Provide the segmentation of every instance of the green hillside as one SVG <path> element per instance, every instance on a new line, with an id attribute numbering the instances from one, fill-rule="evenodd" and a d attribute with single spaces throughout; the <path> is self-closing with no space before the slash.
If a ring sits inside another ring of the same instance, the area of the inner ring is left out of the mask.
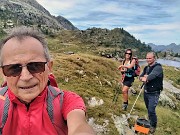
<path id="1" fill-rule="evenodd" d="M 63 43 L 56 38 L 54 39 L 50 38 L 49 41 L 49 45 L 54 61 L 54 69 L 53 73 L 55 74 L 56 78 L 61 89 L 70 90 L 76 92 L 83 97 L 87 106 L 87 116 L 95 118 L 95 123 L 103 125 L 105 120 L 109 120 L 109 124 L 107 127 L 109 131 L 107 134 L 110 135 L 117 135 L 118 131 L 114 125 L 112 118 L 111 119 L 112 114 L 120 116 L 120 115 L 129 113 L 130 109 L 132 106 L 137 96 L 138 95 L 131 95 L 129 99 L 130 106 L 127 112 L 122 111 L 121 108 L 122 99 L 121 94 L 118 97 L 117 103 L 115 106 L 112 102 L 114 97 L 114 91 L 121 91 L 121 86 L 118 84 L 121 77 L 121 75 L 117 68 L 120 63 L 113 59 L 104 58 L 97 55 L 94 55 L 92 50 L 88 52 L 88 46 L 79 46 L 75 44 L 67 44 Z M 178 108 L 172 110 L 159 104 L 157 108 L 158 122 L 158 127 L 156 133 L 158 135 L 177 135 L 180 131 L 180 124 L 179 120 L 180 116 L 179 105 L 178 103 Z M 144 105 L 143 96 L 141 95 L 134 110 L 132 114 L 140 116 L 147 117 L 147 113 Z M 176 71 L 171 67 L 164 67 L 165 73 L 165 79 L 170 79 L 175 82 L 173 84 L 179 85 L 179 81 L 175 81 L 180 79 L 179 76 L 172 76 L 172 72 L 178 75 L 180 71 Z M 103 105 L 94 107 L 89 107 L 88 102 L 93 96 L 98 100 L 102 99 L 105 103 Z M 133 86 L 134 89 L 139 92 L 141 83 L 136 79 Z M 67 51 L 74 51 L 74 54 L 68 54 Z"/>
<path id="2" fill-rule="evenodd" d="M 75 92 L 82 96 L 87 107 L 87 118 L 95 118 L 94 124 L 105 126 L 106 131 L 97 135 L 118 135 L 119 133 L 112 118 L 113 115 L 120 116 L 128 114 L 137 96 L 132 94 L 129 97 L 129 107 L 127 111 L 122 111 L 121 108 L 122 101 L 121 86 L 119 82 L 121 78 L 121 74 L 117 68 L 121 64 L 118 60 L 123 58 L 125 49 L 130 48 L 133 50 L 133 55 L 144 59 L 147 52 L 152 51 L 150 46 L 146 45 L 122 28 L 116 28 L 111 30 L 98 28 L 89 28 L 85 30 L 78 30 L 71 24 L 65 22 L 68 21 L 61 18 L 58 19 L 53 16 L 34 0 L 28 0 L 29 4 L 26 2 L 18 0 L 13 0 L 9 1 L 2 1 L 0 4 L 0 39 L 6 35 L 12 28 L 21 25 L 33 27 L 39 29 L 45 34 L 54 63 L 53 72 L 60 88 L 64 90 L 70 90 Z M 164 104 L 159 104 L 157 108 L 158 122 L 158 127 L 155 135 L 178 135 L 180 132 L 180 96 L 167 94 L 171 98 L 176 107 L 170 108 L 168 103 Z M 172 82 L 172 84 L 178 88 L 180 88 L 180 70 L 170 67 L 164 66 L 165 80 Z M 143 94 L 141 94 L 133 111 L 132 115 L 143 117 L 147 117 L 147 113 L 143 99 Z M 141 82 L 136 79 L 133 85 L 133 89 L 138 93 L 140 90 Z M 94 98 L 98 101 L 101 101 L 102 105 L 96 106 L 90 106 L 89 101 Z M 113 101 L 115 93 L 119 93 L 116 104 Z M 134 121 L 129 119 L 129 127 L 134 126 Z M 0 76 L 0 82 L 2 82 L 2 78 Z"/>
<path id="3" fill-rule="evenodd" d="M 98 52 L 106 49 L 113 50 L 113 48 L 109 47 L 97 46 L 93 46 L 89 44 L 84 44 L 77 40 L 69 38 L 69 36 L 73 37 L 71 32 L 67 32 L 65 33 L 61 33 L 65 36 L 62 36 L 47 37 L 50 50 L 54 63 L 53 72 L 56 77 L 59 87 L 64 90 L 70 90 L 75 92 L 82 96 L 86 104 L 87 108 L 87 118 L 94 118 L 96 124 L 103 125 L 107 119 L 109 123 L 106 127 L 108 131 L 106 134 L 111 135 L 117 135 L 119 134 L 115 126 L 112 118 L 112 114 L 117 116 L 121 116 L 123 114 L 128 114 L 137 96 L 138 95 L 130 95 L 129 100 L 129 107 L 127 111 L 122 111 L 121 108 L 122 100 L 121 89 L 121 85 L 119 83 L 121 75 L 117 68 L 119 65 L 121 63 L 113 58 L 109 59 L 101 56 Z M 180 109 L 179 101 L 175 103 L 178 105 L 175 109 L 170 109 L 159 104 L 157 108 L 158 122 L 158 127 L 155 135 L 177 135 L 180 131 L 180 113 L 179 109 Z M 180 87 L 179 79 L 180 81 L 179 75 L 180 70 L 176 70 L 172 67 L 164 67 L 165 73 L 165 79 L 173 81 L 173 85 Z M 147 114 L 146 109 L 144 103 L 142 93 L 132 113 L 134 115 L 145 117 Z M 98 100 L 103 100 L 103 104 L 99 106 L 91 107 L 88 103 L 94 96 Z M 140 87 L 141 83 L 136 79 L 132 87 L 138 92 L 140 91 Z M 119 92 L 118 98 L 116 104 L 112 102 L 114 98 L 115 92 Z M 130 124 L 133 125 L 134 121 Z M 175 98 L 173 101 L 177 101 Z"/>
<path id="4" fill-rule="evenodd" d="M 131 95 L 129 98 L 129 107 L 126 112 L 121 110 L 122 99 L 121 90 L 121 86 L 119 83 L 121 75 L 117 68 L 119 66 L 120 62 L 113 58 L 106 58 L 101 56 L 100 52 L 110 50 L 108 51 L 116 50 L 111 46 L 108 47 L 103 45 L 93 45 L 88 42 L 84 43 L 79 39 L 70 31 L 62 31 L 62 33 L 58 35 L 52 35 L 47 37 L 50 50 L 54 63 L 53 72 L 56 77 L 59 87 L 64 90 L 70 90 L 75 92 L 82 96 L 86 104 L 87 108 L 87 118 L 94 118 L 96 124 L 103 125 L 107 119 L 109 123 L 106 127 L 108 131 L 106 134 L 111 135 L 117 135 L 118 133 L 113 121 L 112 115 L 120 116 L 123 114 L 128 114 L 137 96 L 138 95 Z M 173 101 L 177 101 L 176 103 L 177 107 L 173 109 L 170 109 L 159 104 L 157 108 L 158 122 L 158 127 L 155 135 L 177 135 L 180 131 L 180 110 L 179 112 L 180 107 L 178 99 L 173 99 Z M 178 76 L 180 71 L 176 70 L 172 67 L 164 67 L 165 73 L 165 79 L 172 81 L 174 85 L 180 88 L 180 77 Z M 142 93 L 132 113 L 133 115 L 142 116 L 142 117 L 147 116 L 146 107 L 145 109 Z M 99 106 L 91 107 L 88 103 L 94 96 L 98 100 L 103 100 L 103 104 Z M 140 87 L 141 83 L 136 79 L 132 87 L 138 92 L 140 91 Z M 116 104 L 112 102 L 114 98 L 115 92 L 119 92 L 118 98 Z M 125 48 L 121 48 L 122 54 Z M 133 125 L 134 121 L 130 124 Z"/>
<path id="5" fill-rule="evenodd" d="M 147 52 L 151 51 L 151 47 L 146 45 L 145 43 L 141 43 L 141 41 L 136 39 L 136 38 L 131 35 L 126 31 L 121 28 L 116 28 L 111 30 L 98 28 L 90 28 L 86 30 L 73 30 L 75 31 L 67 30 L 62 30 L 60 31 L 62 32 L 46 35 L 52 37 L 49 40 L 50 43 L 53 42 L 52 50 L 61 52 L 65 51 L 69 51 L 77 53 L 83 52 L 84 53 L 93 54 L 110 58 L 120 58 L 124 57 L 124 50 L 128 48 L 132 48 L 134 56 L 138 56 L 140 58 L 144 58 Z"/>

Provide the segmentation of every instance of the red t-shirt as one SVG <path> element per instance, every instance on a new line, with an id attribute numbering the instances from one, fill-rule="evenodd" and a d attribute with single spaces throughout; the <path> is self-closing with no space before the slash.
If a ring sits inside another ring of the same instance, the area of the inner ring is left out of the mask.
<path id="1" fill-rule="evenodd" d="M 8 118 L 5 125 L 3 129 L 3 135 L 60 135 L 66 135 L 67 133 L 67 126 L 64 120 L 67 120 L 67 114 L 71 111 L 75 109 L 81 109 L 85 111 L 85 106 L 83 101 L 81 97 L 74 93 L 69 91 L 64 91 L 64 95 L 62 109 L 62 115 L 60 114 L 56 114 L 56 116 L 54 116 L 54 124 L 52 124 L 52 123 L 47 112 L 47 104 L 46 100 L 47 94 L 47 87 L 30 105 L 28 111 L 26 106 L 18 100 L 12 92 L 8 89 L 8 94 L 11 102 L 10 103 L 10 108 L 8 114 Z M 59 102 L 60 95 L 59 97 L 54 99 L 53 103 L 55 103 L 53 108 L 55 109 L 59 109 L 60 111 L 60 103 L 56 103 Z M 1 119 L 3 117 L 1 116 L 0 116 Z M 59 111 L 54 112 L 56 113 Z M 59 101 L 54 101 L 57 100 Z"/>

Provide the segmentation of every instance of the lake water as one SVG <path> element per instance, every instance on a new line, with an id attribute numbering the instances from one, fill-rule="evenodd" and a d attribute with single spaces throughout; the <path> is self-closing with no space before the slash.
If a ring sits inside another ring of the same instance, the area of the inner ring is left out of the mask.
<path id="1" fill-rule="evenodd" d="M 172 66 L 180 68 L 180 62 L 171 60 L 161 59 L 157 59 L 157 62 L 163 65 Z M 142 65 L 146 65 L 147 64 L 146 60 L 144 61 L 139 61 L 139 64 Z"/>

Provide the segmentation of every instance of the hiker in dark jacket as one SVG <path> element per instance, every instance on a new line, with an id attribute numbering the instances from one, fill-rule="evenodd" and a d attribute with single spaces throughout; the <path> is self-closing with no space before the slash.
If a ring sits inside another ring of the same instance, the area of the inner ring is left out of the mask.
<path id="1" fill-rule="evenodd" d="M 163 70 L 161 64 L 157 63 L 155 58 L 155 54 L 152 52 L 148 52 L 146 56 L 146 60 L 148 64 L 144 69 L 141 75 L 140 76 L 140 80 L 145 83 L 144 90 L 144 99 L 146 107 L 148 111 L 148 115 L 150 122 L 151 126 L 150 131 L 152 133 L 154 133 L 157 125 L 157 117 L 156 112 L 155 110 L 158 103 L 159 98 L 160 94 L 160 93 L 163 89 Z"/>

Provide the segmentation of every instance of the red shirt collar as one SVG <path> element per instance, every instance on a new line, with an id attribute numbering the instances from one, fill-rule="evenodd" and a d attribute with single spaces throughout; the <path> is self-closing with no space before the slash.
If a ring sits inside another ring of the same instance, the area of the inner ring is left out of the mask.
<path id="1" fill-rule="evenodd" d="M 32 104 L 44 101 L 45 98 L 47 94 L 48 87 L 46 86 L 44 90 L 30 103 L 34 103 Z M 8 90 L 8 94 L 10 101 L 18 104 L 22 104 L 22 102 L 20 102 L 20 101 L 14 94 L 10 89 L 9 87 Z"/>

